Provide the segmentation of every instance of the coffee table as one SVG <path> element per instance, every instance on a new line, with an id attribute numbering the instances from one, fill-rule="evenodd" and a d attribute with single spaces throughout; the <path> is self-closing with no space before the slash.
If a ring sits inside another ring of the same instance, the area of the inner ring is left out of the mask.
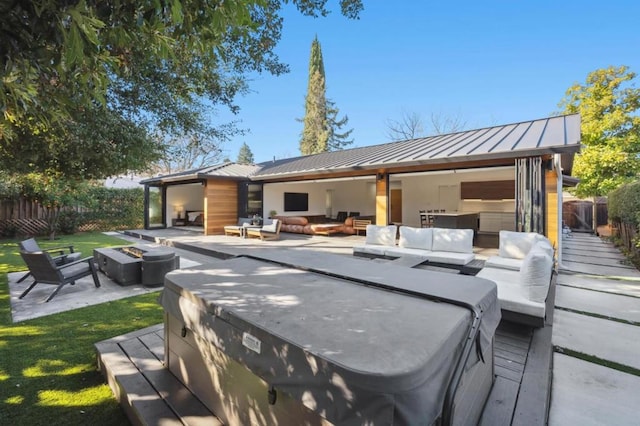
<path id="1" fill-rule="evenodd" d="M 315 234 L 329 236 L 333 234 L 337 233 L 341 230 L 343 225 L 341 224 L 316 224 L 312 226 Z"/>

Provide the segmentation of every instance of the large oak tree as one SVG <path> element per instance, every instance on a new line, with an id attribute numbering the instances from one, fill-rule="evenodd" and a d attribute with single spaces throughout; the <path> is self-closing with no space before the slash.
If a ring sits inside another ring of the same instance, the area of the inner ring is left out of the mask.
<path id="1" fill-rule="evenodd" d="M 0 167 L 16 171 L 44 171 L 53 169 L 73 177 L 99 177 L 129 170 L 139 170 L 162 155 L 166 138 L 154 138 L 159 133 L 202 138 L 214 138 L 226 129 L 208 120 L 212 107 L 225 107 L 237 112 L 234 98 L 247 89 L 246 72 L 267 72 L 277 75 L 288 70 L 273 51 L 280 37 L 282 25 L 281 8 L 292 2 L 305 16 L 327 15 L 326 0 L 36 0 L 28 2 L 13 0 L 0 3 L 0 66 Z M 341 10 L 346 17 L 356 18 L 362 9 L 362 0 L 340 0 Z M 104 134 L 105 127 L 119 127 L 108 133 Z"/>

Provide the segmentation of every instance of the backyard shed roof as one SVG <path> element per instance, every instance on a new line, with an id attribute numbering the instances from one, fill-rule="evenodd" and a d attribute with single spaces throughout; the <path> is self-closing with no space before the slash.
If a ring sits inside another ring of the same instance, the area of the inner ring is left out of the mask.
<path id="1" fill-rule="evenodd" d="M 252 180 L 262 180 L 327 173 L 346 172 L 410 166 L 431 165 L 482 160 L 517 158 L 557 153 L 574 153 L 580 149 L 580 115 L 573 114 L 485 128 L 370 146 L 279 160 L 261 163 L 262 169 L 252 176 Z"/>
<path id="2" fill-rule="evenodd" d="M 213 178 L 240 179 L 245 179 L 253 175 L 256 171 L 260 170 L 261 166 L 240 164 L 229 162 L 221 164 L 165 175 L 147 179 L 140 182 L 142 184 L 158 183 L 181 182 L 192 180 L 197 180 Z"/>

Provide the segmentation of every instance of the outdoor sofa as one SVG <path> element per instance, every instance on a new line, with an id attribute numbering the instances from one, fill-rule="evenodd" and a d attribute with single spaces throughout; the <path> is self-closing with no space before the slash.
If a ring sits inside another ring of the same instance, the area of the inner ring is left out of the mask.
<path id="1" fill-rule="evenodd" d="M 265 219 L 263 223 L 262 227 L 258 228 L 248 227 L 244 229 L 245 237 L 249 238 L 252 237 L 257 237 L 263 240 L 275 240 L 279 239 L 282 221 L 275 219 Z"/>
<path id="2" fill-rule="evenodd" d="M 485 266 L 476 276 L 487 279 L 496 283 L 498 290 L 498 299 L 500 303 L 504 320 L 540 327 L 544 325 L 547 298 L 553 277 L 554 265 L 554 250 L 549 239 L 537 233 L 527 232 L 499 231 L 499 254 L 486 260 Z"/>
<path id="3" fill-rule="evenodd" d="M 405 226 L 399 227 L 399 239 L 396 245 L 396 237 L 398 230 L 396 225 L 381 226 L 377 225 L 368 225 L 366 229 L 366 237 L 365 244 L 353 246 L 353 254 L 357 256 L 398 258 L 406 256 L 422 257 L 431 264 L 440 264 L 460 268 L 476 259 L 473 250 L 473 229 L 423 228 L 416 228 Z"/>
<path id="4" fill-rule="evenodd" d="M 357 216 L 348 217 L 342 221 L 336 222 L 327 222 L 324 218 L 300 216 L 276 216 L 274 217 L 282 221 L 282 232 L 306 234 L 309 235 L 315 235 L 319 234 L 324 235 L 338 233 L 352 235 L 358 234 L 358 229 L 354 227 L 354 221 L 359 220 L 360 222 L 368 220 L 370 224 L 374 218 L 362 216 Z"/>
<path id="5" fill-rule="evenodd" d="M 244 236 L 245 225 L 251 225 L 253 220 L 253 219 L 248 217 L 246 218 L 239 218 L 236 225 L 228 225 L 224 226 L 224 231 L 225 235 L 233 235 Z"/>

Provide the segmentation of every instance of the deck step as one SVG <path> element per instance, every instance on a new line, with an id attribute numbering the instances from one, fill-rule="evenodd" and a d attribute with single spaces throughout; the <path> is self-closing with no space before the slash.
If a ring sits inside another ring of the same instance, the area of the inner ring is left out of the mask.
<path id="1" fill-rule="evenodd" d="M 163 323 L 95 344 L 99 366 L 106 378 L 116 398 L 125 411 L 132 424 L 151 425 L 161 424 L 166 425 L 222 425 L 218 418 L 209 410 L 165 367 L 163 362 L 164 354 Z"/>

